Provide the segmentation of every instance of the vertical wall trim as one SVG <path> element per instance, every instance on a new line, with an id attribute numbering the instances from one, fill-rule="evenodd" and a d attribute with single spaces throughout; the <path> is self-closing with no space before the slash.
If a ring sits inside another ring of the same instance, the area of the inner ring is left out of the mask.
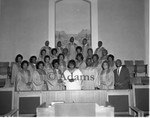
<path id="1" fill-rule="evenodd" d="M 148 76 L 150 72 L 149 59 L 149 43 L 150 45 L 149 38 L 149 0 L 145 0 L 144 3 L 144 12 L 145 26 L 145 63 L 148 64 Z"/>
<path id="2" fill-rule="evenodd" d="M 51 47 L 53 48 L 55 45 L 55 1 L 57 0 L 49 0 L 49 21 L 48 25 L 49 23 L 48 30 L 48 37 L 50 44 Z"/>

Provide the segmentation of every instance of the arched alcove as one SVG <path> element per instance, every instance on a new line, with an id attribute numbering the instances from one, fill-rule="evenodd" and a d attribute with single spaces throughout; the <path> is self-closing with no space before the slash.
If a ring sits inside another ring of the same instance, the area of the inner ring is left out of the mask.
<path id="1" fill-rule="evenodd" d="M 91 40 L 92 38 L 91 42 L 93 50 L 95 50 L 96 46 L 97 48 L 98 36 L 98 13 L 97 0 L 82 0 L 82 1 L 91 3 L 90 4 L 90 14 L 91 12 L 90 18 L 91 16 L 90 20 L 91 36 Z M 49 0 L 49 36 L 50 46 L 53 47 L 55 46 L 55 39 L 56 23 L 56 3 L 61 2 L 59 1 L 64 1 L 62 0 Z"/>

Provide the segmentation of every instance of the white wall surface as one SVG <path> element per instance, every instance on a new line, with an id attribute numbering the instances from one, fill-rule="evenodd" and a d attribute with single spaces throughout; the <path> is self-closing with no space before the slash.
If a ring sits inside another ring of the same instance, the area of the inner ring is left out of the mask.
<path id="1" fill-rule="evenodd" d="M 150 46 L 148 44 L 147 46 L 148 38 L 146 38 L 147 32 L 146 34 L 145 26 L 147 25 L 146 20 L 148 14 L 145 13 L 144 0 L 98 0 L 98 39 L 103 41 L 104 46 L 108 51 L 109 53 L 114 54 L 115 58 L 119 58 L 123 60 L 127 59 L 131 59 L 133 60 L 138 59 L 142 59 L 147 60 L 148 56 L 145 54 L 149 50 L 146 48 Z M 50 18 L 48 5 L 48 0 L 2 0 L 1 6 L 0 27 L 0 61 L 14 61 L 15 56 L 19 53 L 23 54 L 24 58 L 27 59 L 32 55 L 38 55 L 40 49 L 44 44 L 45 40 L 48 40 L 49 31 L 48 22 Z M 53 38 L 49 40 L 54 40 Z M 94 43 L 97 45 L 97 42 Z"/>

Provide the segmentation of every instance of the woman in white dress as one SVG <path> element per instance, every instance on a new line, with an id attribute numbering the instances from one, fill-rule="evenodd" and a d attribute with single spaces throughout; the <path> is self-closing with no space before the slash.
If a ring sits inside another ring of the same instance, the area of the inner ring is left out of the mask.
<path id="1" fill-rule="evenodd" d="M 31 82 L 31 77 L 30 72 L 31 71 L 27 70 L 29 64 L 28 61 L 24 60 L 21 64 L 21 66 L 22 70 L 18 72 L 17 77 L 17 83 L 16 81 L 17 85 L 16 83 L 17 86 L 16 87 L 17 91 L 28 91 L 32 89 Z"/>
<path id="2" fill-rule="evenodd" d="M 114 89 L 114 74 L 112 70 L 110 68 L 109 70 L 109 65 L 108 61 L 104 61 L 102 64 L 102 70 L 100 76 L 100 89 L 108 89 L 106 90 L 110 89 Z"/>
<path id="3" fill-rule="evenodd" d="M 81 71 L 80 70 L 76 68 L 76 62 L 74 60 L 70 60 L 68 63 L 68 69 L 64 72 L 63 79 L 64 85 L 66 86 L 66 90 L 81 90 L 82 86 L 82 79 L 83 75 Z"/>

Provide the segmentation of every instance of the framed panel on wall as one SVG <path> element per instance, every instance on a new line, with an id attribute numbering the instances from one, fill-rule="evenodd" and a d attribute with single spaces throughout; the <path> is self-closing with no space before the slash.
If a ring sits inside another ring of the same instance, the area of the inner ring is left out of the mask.
<path id="1" fill-rule="evenodd" d="M 85 37 L 86 38 L 90 46 L 91 46 L 91 10 L 91 2 L 87 0 L 59 0 L 55 2 L 55 22 L 55 46 L 56 46 L 58 41 L 61 41 L 62 45 L 62 47 L 64 47 L 68 44 L 71 37 L 74 37 L 74 41 L 77 45 L 81 46 L 82 45 L 82 41 Z"/>

